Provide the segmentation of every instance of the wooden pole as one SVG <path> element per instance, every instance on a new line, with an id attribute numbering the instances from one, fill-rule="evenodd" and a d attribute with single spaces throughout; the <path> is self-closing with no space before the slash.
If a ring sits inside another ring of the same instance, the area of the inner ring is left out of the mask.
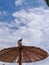
<path id="1" fill-rule="evenodd" d="M 19 41 L 18 39 L 18 43 L 19 51 L 19 65 L 22 65 L 22 39 L 20 39 Z"/>
<path id="2" fill-rule="evenodd" d="M 21 51 L 21 47 L 19 50 L 19 65 L 22 65 L 22 58 Z"/>

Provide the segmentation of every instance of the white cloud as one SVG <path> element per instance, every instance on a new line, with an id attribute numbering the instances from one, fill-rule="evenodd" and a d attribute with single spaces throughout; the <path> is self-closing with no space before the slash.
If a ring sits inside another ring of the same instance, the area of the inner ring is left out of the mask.
<path id="1" fill-rule="evenodd" d="M 21 4 L 25 1 L 23 0 L 16 0 L 15 3 L 16 6 L 21 5 L 23 5 Z"/>
<path id="2" fill-rule="evenodd" d="M 5 11 L 0 11 L 0 16 L 2 17 L 3 16 L 7 16 L 7 12 Z"/>
<path id="3" fill-rule="evenodd" d="M 17 40 L 23 37 L 23 43 L 24 45 L 26 44 L 26 45 L 35 45 L 35 46 L 40 46 L 40 44 L 39 44 L 43 40 L 45 41 L 44 39 L 44 32 L 45 32 L 45 36 L 48 34 L 49 35 L 48 30 L 49 30 L 49 10 L 46 10 L 41 8 L 35 8 L 35 9 L 30 8 L 30 9 L 27 9 L 27 11 L 23 9 L 23 10 L 20 10 L 20 11 L 13 13 L 13 16 L 17 18 L 15 18 L 15 22 L 12 22 L 12 23 L 2 23 L 0 22 L 0 43 L 2 43 L 3 44 L 3 41 L 6 47 L 7 47 L 7 43 L 9 45 L 8 47 L 11 46 L 11 43 L 12 43 L 12 46 L 14 45 L 14 46 L 17 45 Z M 18 30 L 16 30 L 15 31 L 13 29 L 11 29 L 12 27 L 18 27 Z M 20 24 L 24 23 L 25 24 L 25 26 L 21 26 Z M 43 30 L 45 31 L 43 32 Z M 13 44 L 14 42 L 15 44 Z M 48 40 L 49 38 L 47 39 Z M 3 46 L 3 45 L 0 45 Z M 43 44 L 43 45 L 45 45 Z M 46 17 L 47 17 L 47 18 Z M 47 29 L 48 28 L 48 29 Z M 12 32 L 13 31 L 13 32 Z M 11 33 L 12 32 L 12 33 Z M 42 42 L 43 43 L 43 42 Z M 9 44 L 8 43 L 9 43 Z M 27 44 L 26 43 L 27 43 Z M 46 44 L 46 43 L 45 43 Z"/>
<path id="4" fill-rule="evenodd" d="M 25 33 L 23 33 L 24 37 L 26 39 L 26 41 L 30 43 L 30 45 L 36 45 L 36 44 L 38 45 L 38 43 L 42 42 L 43 43 L 42 40 L 44 40 L 44 36 L 46 36 L 47 34 L 46 32 L 47 32 L 46 30 L 47 30 L 47 28 L 49 28 L 49 10 L 45 10 L 45 9 L 40 7 L 40 8 L 29 8 L 29 9 L 27 9 L 27 11 L 24 8 L 23 10 L 20 10 L 18 12 L 13 13 L 13 16 L 17 18 L 15 18 L 15 22 L 17 22 L 17 21 L 19 22 L 18 25 L 21 23 L 27 24 L 25 25 L 25 29 L 23 29 L 25 31 L 26 30 L 26 32 Z M 47 42 L 49 38 L 47 39 Z M 34 42 L 32 43 L 32 42 Z M 45 44 L 46 45 L 46 43 Z M 21 28 L 21 27 L 20 28 Z M 22 30 L 22 29 L 21 29 Z M 26 37 L 25 37 L 26 36 Z M 29 39 L 28 38 L 29 38 Z M 32 44 L 31 43 L 32 43 Z M 34 43 L 34 44 L 33 44 Z M 39 45 L 40 45 L 40 44 Z"/>
<path id="5" fill-rule="evenodd" d="M 15 3 L 16 7 L 17 6 L 25 4 L 27 7 L 30 7 L 30 4 L 31 3 L 32 4 L 31 7 L 34 7 L 34 3 L 33 5 L 34 2 L 38 7 L 41 7 L 48 8 L 44 0 L 36 0 L 36 2 L 33 0 L 30 1 L 30 3 L 29 2 L 29 0 L 16 0 Z M 28 5 L 29 6 L 27 6 L 27 5 Z"/>

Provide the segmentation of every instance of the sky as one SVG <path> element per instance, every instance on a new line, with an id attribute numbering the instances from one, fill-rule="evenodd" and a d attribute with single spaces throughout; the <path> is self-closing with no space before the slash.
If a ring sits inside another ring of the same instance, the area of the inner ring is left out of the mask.
<path id="1" fill-rule="evenodd" d="M 39 47 L 43 49 L 49 53 L 49 8 L 46 4 L 44 0 L 35 0 L 37 1 L 33 0 L 0 0 L 0 50 L 6 48 L 10 47 L 17 46 L 17 41 L 22 38 L 23 38 L 23 42 L 22 40 L 23 45 L 32 46 L 34 46 Z M 31 63 L 31 65 L 33 64 L 34 65 L 48 65 L 49 63 L 49 57 L 44 60 L 37 62 Z M 15 64 L 5 63 L 3 64 L 8 65 L 13 65 Z M 0 65 L 4 63 L 2 62 L 0 62 Z M 28 65 L 30 65 L 29 62 Z M 25 65 L 27 64 L 22 64 Z"/>

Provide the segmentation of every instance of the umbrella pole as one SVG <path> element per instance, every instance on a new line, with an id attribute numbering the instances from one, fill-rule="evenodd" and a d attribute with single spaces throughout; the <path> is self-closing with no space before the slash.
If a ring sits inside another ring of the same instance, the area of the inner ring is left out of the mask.
<path id="1" fill-rule="evenodd" d="M 19 65 L 22 65 L 22 61 L 21 63 L 22 58 L 21 53 L 21 48 L 19 51 Z"/>

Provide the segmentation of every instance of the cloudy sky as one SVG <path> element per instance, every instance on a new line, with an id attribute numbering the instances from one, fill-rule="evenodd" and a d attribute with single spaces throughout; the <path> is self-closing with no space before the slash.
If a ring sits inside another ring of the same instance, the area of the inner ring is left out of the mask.
<path id="1" fill-rule="evenodd" d="M 49 53 L 49 6 L 48 8 L 44 0 L 35 0 L 37 1 L 33 0 L 0 0 L 0 50 L 4 48 L 13 47 L 13 46 L 17 46 L 17 41 L 22 38 L 23 38 L 23 45 L 26 45 L 39 47 L 45 50 Z M 34 65 L 48 65 L 49 63 L 49 56 L 48 58 L 42 61 L 38 62 L 31 63 L 31 65 L 33 64 Z M 10 64 L 6 63 L 5 63 L 5 65 L 15 65 L 13 64 L 8 63 Z M 0 65 L 4 63 L 0 62 Z M 29 63 L 28 65 L 30 65 Z"/>

